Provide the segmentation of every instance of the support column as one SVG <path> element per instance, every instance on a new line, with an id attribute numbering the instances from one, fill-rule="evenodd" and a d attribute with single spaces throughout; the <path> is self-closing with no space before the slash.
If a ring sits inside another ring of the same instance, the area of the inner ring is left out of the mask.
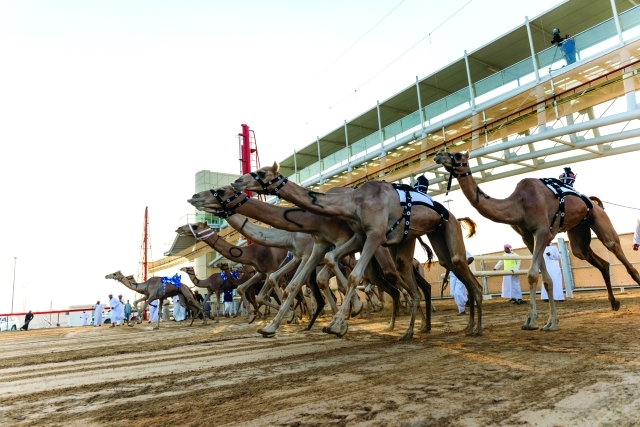
<path id="1" fill-rule="evenodd" d="M 352 170 L 350 159 L 351 158 L 351 154 L 349 148 L 348 135 L 347 122 L 348 121 L 344 120 L 345 141 L 346 145 L 347 155 L 347 163 L 348 167 L 347 172 L 351 172 Z"/>
<path id="2" fill-rule="evenodd" d="M 293 153 L 294 165 L 294 172 L 295 182 L 299 184 L 300 182 L 298 174 L 297 165 L 296 151 L 295 148 Z"/>
<path id="3" fill-rule="evenodd" d="M 422 110 L 421 97 L 419 85 L 419 79 L 417 75 L 416 77 L 416 86 L 418 103 L 420 115 L 420 119 L 423 136 L 423 139 L 426 135 L 425 134 L 425 122 L 424 111 Z"/>
<path id="4" fill-rule="evenodd" d="M 322 185 L 324 181 L 323 180 L 323 168 L 321 154 L 319 142 L 319 138 L 317 135 L 317 150 L 318 154 L 319 170 L 319 175 L 320 181 L 319 179 L 319 184 Z"/>
<path id="5" fill-rule="evenodd" d="M 563 280 L 565 287 L 566 293 L 568 298 L 573 298 L 573 290 L 575 286 L 572 273 L 568 248 L 567 243 L 564 239 L 559 237 L 558 240 L 558 247 L 560 254 L 560 258 Z"/>
<path id="6" fill-rule="evenodd" d="M 536 82 L 539 82 L 540 80 L 539 72 L 533 43 L 530 26 L 528 18 L 528 16 L 525 16 L 525 22 L 527 30 L 528 37 L 531 54 L 534 70 L 536 78 Z"/>
<path id="7" fill-rule="evenodd" d="M 384 140 L 381 123 L 380 105 L 378 100 L 377 102 L 377 113 L 379 129 L 379 138 L 381 146 L 380 151 L 380 156 L 381 158 L 385 156 L 387 154 L 384 150 Z"/>
<path id="8" fill-rule="evenodd" d="M 610 0 L 611 5 L 613 14 L 613 19 L 615 23 L 618 36 L 619 40 L 619 44 L 620 46 L 624 45 L 624 39 L 623 41 L 622 31 L 616 5 L 614 0 Z"/>
<path id="9" fill-rule="evenodd" d="M 468 59 L 467 51 L 465 49 L 464 53 L 464 57 L 466 68 L 468 82 L 470 95 L 470 101 L 472 113 L 476 112 L 475 111 L 475 99 L 470 72 L 470 69 Z"/>

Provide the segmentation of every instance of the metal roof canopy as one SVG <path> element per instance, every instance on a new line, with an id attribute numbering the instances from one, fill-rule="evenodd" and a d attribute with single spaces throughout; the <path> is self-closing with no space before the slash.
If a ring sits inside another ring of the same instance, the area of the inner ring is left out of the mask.
<path id="1" fill-rule="evenodd" d="M 552 30 L 557 26 L 561 31 L 561 35 L 577 34 L 613 17 L 613 13 L 610 0 L 567 0 L 554 8 L 529 21 L 534 48 L 536 54 L 551 46 Z M 468 54 L 469 65 L 472 84 L 494 74 L 531 56 L 526 25 L 523 18 L 523 23 L 518 27 Z M 465 61 L 463 57 L 419 81 L 421 103 L 423 108 L 432 103 L 468 86 Z M 380 116 L 382 128 L 419 109 L 418 98 L 416 87 L 412 85 L 380 103 Z M 375 106 L 347 123 L 347 129 L 350 144 L 379 131 L 377 110 Z M 346 144 L 344 124 L 320 138 L 320 156 L 324 158 L 344 148 Z M 318 144 L 314 142 L 295 152 L 297 169 L 300 170 L 318 161 Z M 279 162 L 284 175 L 294 175 L 294 159 L 292 155 Z M 635 6 L 630 0 L 614 0 L 619 14 Z"/>

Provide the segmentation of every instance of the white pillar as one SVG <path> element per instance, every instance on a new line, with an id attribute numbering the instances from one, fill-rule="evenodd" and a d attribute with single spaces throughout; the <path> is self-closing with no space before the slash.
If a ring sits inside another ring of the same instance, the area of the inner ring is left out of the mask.
<path id="1" fill-rule="evenodd" d="M 299 176 L 298 178 L 297 163 L 296 155 L 296 151 L 295 148 L 293 153 L 294 165 L 294 173 L 295 181 L 296 183 L 300 183 Z"/>
<path id="2" fill-rule="evenodd" d="M 471 79 L 470 70 L 468 59 L 467 52 L 468 51 L 464 50 L 464 58 L 465 62 L 468 81 L 470 97 L 470 101 L 472 112 L 475 112 L 475 98 Z"/>
<path id="3" fill-rule="evenodd" d="M 379 137 L 381 146 L 380 151 L 380 156 L 382 157 L 386 154 L 384 150 L 384 142 L 382 129 L 381 122 L 380 105 L 378 100 L 377 103 L 377 113 L 379 128 Z"/>
<path id="4" fill-rule="evenodd" d="M 319 142 L 319 138 L 317 135 L 317 150 L 318 154 L 319 170 L 319 175 L 320 179 L 318 183 L 323 184 L 323 168 L 321 154 Z"/>
<path id="5" fill-rule="evenodd" d="M 563 279 L 567 296 L 569 298 L 573 298 L 573 290 L 575 286 L 574 284 L 570 261 L 569 252 L 568 248 L 567 243 L 563 238 L 558 238 L 558 247 L 560 254 L 560 259 Z"/>
<path id="6" fill-rule="evenodd" d="M 525 22 L 527 30 L 528 37 L 531 54 L 535 74 L 536 78 L 536 82 L 540 81 L 539 73 L 534 47 L 531 32 L 528 16 L 525 16 Z"/>
<path id="7" fill-rule="evenodd" d="M 622 31 L 617 10 L 615 2 L 615 0 L 610 0 L 611 5 L 613 14 L 613 19 L 615 23 L 617 32 L 619 39 L 619 44 L 621 47 L 624 43 L 622 33 Z"/>
<path id="8" fill-rule="evenodd" d="M 420 119 L 422 131 L 423 133 L 423 137 L 425 137 L 425 118 L 423 110 L 422 111 L 421 97 L 419 85 L 419 79 L 417 75 L 416 77 L 416 86 L 418 103 L 420 115 Z"/>
<path id="9" fill-rule="evenodd" d="M 347 171 L 351 173 L 352 170 L 350 162 L 351 154 L 349 150 L 348 133 L 347 126 L 347 122 L 348 121 L 344 120 L 345 141 L 347 152 L 347 163 L 348 167 Z"/>

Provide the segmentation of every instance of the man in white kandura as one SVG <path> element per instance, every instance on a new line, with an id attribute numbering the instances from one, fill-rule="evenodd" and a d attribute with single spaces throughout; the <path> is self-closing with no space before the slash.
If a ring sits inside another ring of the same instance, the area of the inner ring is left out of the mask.
<path id="1" fill-rule="evenodd" d="M 457 278 L 453 272 L 450 272 L 449 277 L 449 288 L 450 296 L 452 296 L 457 306 L 459 312 L 458 315 L 466 315 L 465 306 L 468 300 L 468 296 L 466 288 L 464 284 Z M 473 256 L 466 250 L 467 263 L 471 264 L 474 260 Z"/>
<path id="2" fill-rule="evenodd" d="M 124 310 L 122 305 L 118 299 L 109 294 L 110 317 L 111 323 L 111 328 L 118 326 L 124 321 Z"/>
<path id="3" fill-rule="evenodd" d="M 101 326 L 103 323 L 103 314 L 104 306 L 100 303 L 99 299 L 94 307 L 94 326 Z"/>
<path id="4" fill-rule="evenodd" d="M 559 262 L 560 258 L 559 249 L 550 242 L 549 244 L 545 249 L 543 256 L 547 270 L 552 279 L 553 285 L 553 299 L 556 301 L 564 301 L 564 295 L 562 285 L 562 275 Z M 541 299 L 546 302 L 548 301 L 548 295 L 543 283 L 541 294 Z"/>
<path id="5" fill-rule="evenodd" d="M 638 217 L 633 240 L 633 250 L 637 252 L 640 247 L 640 217 Z"/>
<path id="6" fill-rule="evenodd" d="M 178 321 L 182 321 L 185 320 L 186 310 L 186 309 L 181 306 L 180 301 L 180 297 L 178 296 L 174 296 L 173 299 L 173 306 L 174 304 L 173 312 L 174 320 L 178 322 Z"/>
<path id="7" fill-rule="evenodd" d="M 522 295 L 519 278 L 517 275 L 512 274 L 503 276 L 502 291 L 501 297 L 506 298 L 510 298 L 509 302 L 515 304 L 523 304 Z M 495 271 L 504 265 L 504 270 L 512 272 L 520 268 L 520 259 L 508 259 L 506 260 L 500 260 L 495 266 L 493 270 Z M 518 258 L 518 255 L 514 253 L 511 245 L 505 243 L 504 248 L 505 256 L 509 257 Z"/>
<path id="8" fill-rule="evenodd" d="M 88 326 L 89 324 L 89 315 L 87 311 L 86 310 L 82 312 L 82 326 Z"/>
<path id="9" fill-rule="evenodd" d="M 159 303 L 157 299 L 156 299 L 149 304 L 149 318 L 148 323 L 155 322 L 159 321 L 158 320 L 158 305 Z"/>

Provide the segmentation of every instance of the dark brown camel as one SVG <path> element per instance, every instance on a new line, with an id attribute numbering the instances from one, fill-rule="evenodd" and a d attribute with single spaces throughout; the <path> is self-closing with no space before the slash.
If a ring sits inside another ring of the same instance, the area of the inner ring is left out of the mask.
<path id="1" fill-rule="evenodd" d="M 560 204 L 553 192 L 539 179 L 529 178 L 520 181 L 511 195 L 505 199 L 491 198 L 480 189 L 471 174 L 468 152 L 455 153 L 441 152 L 434 157 L 435 162 L 440 164 L 456 178 L 462 191 L 473 207 L 483 216 L 495 222 L 508 224 L 521 235 L 525 244 L 533 256 L 528 275 L 530 291 L 530 309 L 522 329 L 527 330 L 537 329 L 536 291 L 539 275 L 542 274 L 543 283 L 549 295 L 550 314 L 547 324 L 541 329 L 546 331 L 558 329 L 558 318 L 552 290 L 552 280 L 547 271 L 543 257 L 544 250 L 547 245 L 559 231 L 567 231 L 573 255 L 580 259 L 585 260 L 598 269 L 604 278 L 612 310 L 619 310 L 619 302 L 614 298 L 609 275 L 609 263 L 596 255 L 590 247 L 591 239 L 590 229 L 594 231 L 600 241 L 622 262 L 633 279 L 640 285 L 640 276 L 627 260 L 621 248 L 619 238 L 608 216 L 596 202 L 589 211 L 585 202 L 578 196 L 564 196 L 564 217 L 562 230 L 560 230 L 561 220 L 553 220 L 559 212 Z"/>

